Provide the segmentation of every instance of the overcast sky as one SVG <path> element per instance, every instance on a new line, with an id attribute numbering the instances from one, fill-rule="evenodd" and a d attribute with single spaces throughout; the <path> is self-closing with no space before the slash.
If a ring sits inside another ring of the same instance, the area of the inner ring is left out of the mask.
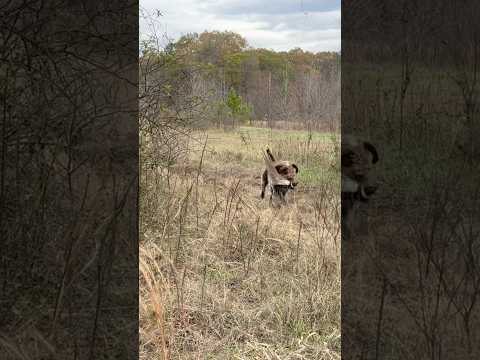
<path id="1" fill-rule="evenodd" d="M 157 9 L 164 15 L 158 18 L 158 22 L 156 26 L 158 33 L 167 35 L 174 40 L 187 33 L 217 30 L 222 31 L 228 30 L 238 33 L 248 40 L 249 45 L 278 51 L 289 50 L 296 47 L 315 52 L 322 51 L 340 51 L 341 43 L 341 21 L 340 0 L 160 0 L 140 0 L 140 8 L 147 11 L 151 14 L 156 14 Z M 151 31 L 146 21 L 140 18 L 140 36 Z"/>

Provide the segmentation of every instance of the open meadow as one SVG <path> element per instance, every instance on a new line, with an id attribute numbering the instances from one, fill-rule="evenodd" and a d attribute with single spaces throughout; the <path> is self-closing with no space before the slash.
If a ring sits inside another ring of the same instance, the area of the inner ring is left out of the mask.
<path id="1" fill-rule="evenodd" d="M 164 165 L 141 166 L 140 253 L 140 315 L 141 359 L 340 359 L 340 233 L 339 164 L 338 139 L 334 134 L 302 131 L 241 127 L 231 131 L 211 130 L 194 132 L 189 138 L 183 159 Z M 264 165 L 261 153 L 268 146 L 278 158 L 295 162 L 299 168 L 299 185 L 290 197 L 288 206 L 280 209 L 269 207 L 268 199 L 260 200 L 261 175 Z"/>

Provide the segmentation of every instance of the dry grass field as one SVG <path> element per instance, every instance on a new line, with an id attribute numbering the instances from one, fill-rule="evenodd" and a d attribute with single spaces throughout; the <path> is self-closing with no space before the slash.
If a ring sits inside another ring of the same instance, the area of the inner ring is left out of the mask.
<path id="1" fill-rule="evenodd" d="M 210 130 L 193 134 L 189 141 L 185 158 L 166 168 L 143 166 L 141 175 L 140 314 L 141 359 L 340 359 L 340 286 L 339 167 L 338 142 L 334 135 L 303 131 L 277 130 L 244 127 L 233 131 Z M 289 206 L 274 210 L 259 195 L 263 166 L 261 153 L 268 145 L 279 158 L 293 160 L 299 167 L 299 186 L 289 199 Z"/>

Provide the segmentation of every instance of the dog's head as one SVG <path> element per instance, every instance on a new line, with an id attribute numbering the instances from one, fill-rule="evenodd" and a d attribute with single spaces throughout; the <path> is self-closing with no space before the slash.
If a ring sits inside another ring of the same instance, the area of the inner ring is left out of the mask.
<path id="1" fill-rule="evenodd" d="M 297 165 L 288 161 L 276 161 L 269 149 L 267 147 L 266 154 L 263 154 L 268 173 L 272 181 L 272 185 L 285 185 L 293 189 L 298 183 L 294 181 L 296 174 L 300 171 Z"/>
<path id="2" fill-rule="evenodd" d="M 298 183 L 294 181 L 296 175 L 299 171 L 298 166 L 295 164 L 288 161 L 278 161 L 275 166 L 276 171 L 284 178 L 290 181 L 291 182 L 293 186 L 296 186 L 297 184 Z M 293 184 L 294 182 L 296 184 L 294 185 Z"/>
<path id="3" fill-rule="evenodd" d="M 349 193 L 354 194 L 355 199 L 366 202 L 376 192 L 378 185 L 371 175 L 372 166 L 378 162 L 379 158 L 377 150 L 371 143 L 352 136 L 345 136 L 342 138 L 341 157 L 342 187 L 342 193 Z"/>

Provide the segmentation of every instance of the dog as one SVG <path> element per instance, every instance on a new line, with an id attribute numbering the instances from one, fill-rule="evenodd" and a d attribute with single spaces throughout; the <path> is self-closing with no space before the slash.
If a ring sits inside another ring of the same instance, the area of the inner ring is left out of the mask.
<path id="1" fill-rule="evenodd" d="M 272 203 L 274 198 L 278 198 L 282 204 L 286 205 L 286 195 L 290 190 L 294 190 L 299 183 L 295 181 L 295 177 L 299 170 L 297 165 L 288 161 L 276 161 L 271 151 L 267 148 L 266 151 L 266 156 L 264 153 L 263 156 L 265 161 L 266 167 L 262 175 L 262 185 L 261 198 L 264 199 L 265 195 L 265 191 L 268 185 L 270 192 L 270 203 Z"/>
<path id="2" fill-rule="evenodd" d="M 360 203 L 367 203 L 371 196 L 377 191 L 378 185 L 371 176 L 372 165 L 376 164 L 379 159 L 378 153 L 375 147 L 369 142 L 350 135 L 346 135 L 342 137 L 341 157 L 341 199 L 342 203 L 341 220 L 342 234 L 346 238 L 350 237 L 353 224 L 353 220 L 356 206 Z"/>

